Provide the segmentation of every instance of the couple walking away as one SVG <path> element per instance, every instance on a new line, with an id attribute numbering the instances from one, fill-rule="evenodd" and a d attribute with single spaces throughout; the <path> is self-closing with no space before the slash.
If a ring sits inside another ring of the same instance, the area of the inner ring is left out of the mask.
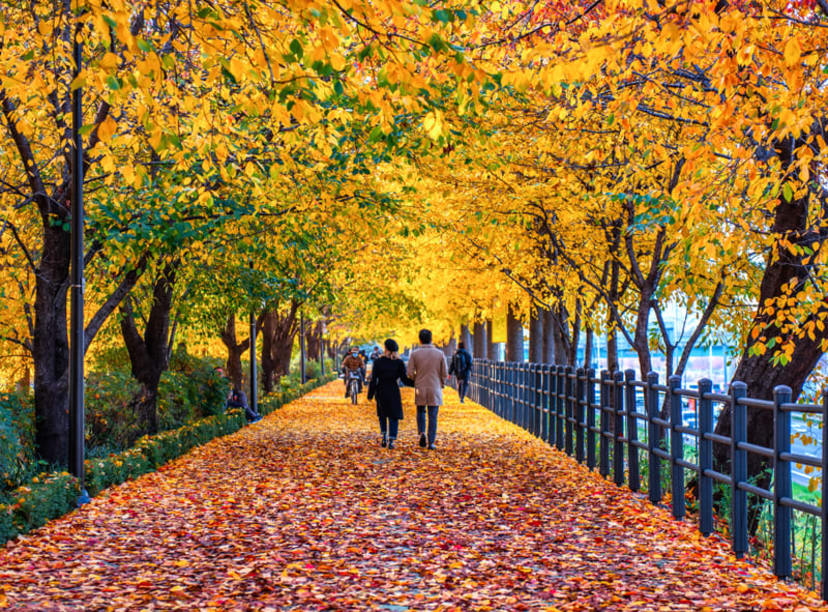
<path id="1" fill-rule="evenodd" d="M 420 446 L 435 449 L 438 412 L 443 402 L 442 391 L 448 377 L 447 366 L 443 352 L 432 345 L 432 333 L 424 329 L 419 332 L 420 347 L 412 352 L 406 369 L 398 355 L 399 346 L 392 338 L 385 341 L 385 355 L 374 362 L 368 393 L 368 400 L 377 397 L 377 410 L 382 438 L 382 446 L 393 449 L 398 432 L 399 420 L 403 418 L 402 403 L 398 381 L 415 388 L 415 401 L 417 408 L 417 422 Z"/>

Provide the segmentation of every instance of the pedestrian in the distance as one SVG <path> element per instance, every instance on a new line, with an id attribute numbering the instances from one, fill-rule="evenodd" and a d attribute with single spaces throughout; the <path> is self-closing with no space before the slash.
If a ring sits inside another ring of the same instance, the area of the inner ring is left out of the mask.
<path id="1" fill-rule="evenodd" d="M 448 372 L 444 353 L 432 344 L 432 332 L 426 329 L 419 331 L 420 347 L 412 352 L 408 362 L 407 373 L 409 378 L 414 381 L 415 391 L 415 402 L 417 406 L 417 421 L 420 446 L 434 450 L 435 445 L 439 407 L 443 404 L 443 397 L 442 390 L 448 378 Z M 428 418 L 428 426 L 426 431 L 426 414 Z"/>
<path id="2" fill-rule="evenodd" d="M 467 392 L 472 366 L 472 355 L 466 350 L 463 342 L 459 342 L 457 350 L 453 356 L 449 370 L 449 375 L 454 375 L 457 380 L 457 388 L 461 404 L 464 403 L 464 399 Z"/>
<path id="3" fill-rule="evenodd" d="M 384 344 L 385 351 L 383 356 L 378 357 L 374 360 L 368 392 L 368 401 L 376 396 L 377 410 L 381 435 L 381 446 L 392 450 L 397 437 L 399 421 L 403 418 L 402 402 L 399 387 L 399 380 L 412 387 L 413 383 L 406 375 L 405 365 L 399 358 L 398 354 L 399 348 L 397 342 L 392 339 L 387 339 Z"/>

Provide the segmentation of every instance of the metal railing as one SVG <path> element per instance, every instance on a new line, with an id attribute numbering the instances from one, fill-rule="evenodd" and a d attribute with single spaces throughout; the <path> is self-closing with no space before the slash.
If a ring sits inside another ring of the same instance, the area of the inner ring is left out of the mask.
<path id="1" fill-rule="evenodd" d="M 658 505 L 663 497 L 661 478 L 662 462 L 669 462 L 673 517 L 685 517 L 685 468 L 695 472 L 698 481 L 699 529 L 705 537 L 714 530 L 714 481 L 731 488 L 731 539 L 733 552 L 739 558 L 749 551 L 748 512 L 748 493 L 767 500 L 772 504 L 774 553 L 773 570 L 779 578 L 790 579 L 793 573 L 791 549 L 792 513 L 794 509 L 822 519 L 821 542 L 822 597 L 828 601 L 828 534 L 826 528 L 828 478 L 822 478 L 821 507 L 793 498 L 792 466 L 796 464 L 824 469 L 828 462 L 828 428 L 822 427 L 822 457 L 791 453 L 791 413 L 823 415 L 823 425 L 828 407 L 828 395 L 821 405 L 791 403 L 791 388 L 776 386 L 773 401 L 746 398 L 746 384 L 734 381 L 727 394 L 715 393 L 709 379 L 698 380 L 698 389 L 682 389 L 680 376 L 671 376 L 667 385 L 659 384 L 659 374 L 650 372 L 645 381 L 635 380 L 635 371 L 611 372 L 544 364 L 476 360 L 473 365 L 469 394 L 473 400 L 573 457 L 621 486 L 626 483 L 633 492 L 641 488 L 640 450 L 648 453 L 647 488 L 650 501 Z M 747 408 L 773 411 L 774 435 L 773 449 L 747 442 Z M 770 488 L 764 489 L 748 480 L 747 454 L 764 456 L 773 472 Z M 714 404 L 730 406 L 732 436 L 714 433 Z M 730 474 L 714 471 L 713 444 L 729 446 Z M 694 426 L 685 423 L 683 410 L 684 400 L 695 402 L 699 414 Z M 695 463 L 684 457 L 686 435 L 696 442 L 698 451 Z M 643 425 L 647 441 L 639 440 L 639 425 Z"/>

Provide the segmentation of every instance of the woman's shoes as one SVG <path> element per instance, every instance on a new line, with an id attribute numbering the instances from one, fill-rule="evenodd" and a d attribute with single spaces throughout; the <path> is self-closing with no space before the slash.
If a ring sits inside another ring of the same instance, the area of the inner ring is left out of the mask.
<path id="1" fill-rule="evenodd" d="M 427 446 L 426 435 L 424 434 L 420 434 L 419 439 L 419 446 L 424 448 Z"/>
<path id="2" fill-rule="evenodd" d="M 388 450 L 390 450 L 394 449 L 394 439 L 389 439 L 388 442 L 387 446 Z"/>
<path id="3" fill-rule="evenodd" d="M 386 436 L 384 434 L 382 437 L 381 443 L 381 447 L 386 448 L 384 447 L 389 446 L 388 440 Z"/>

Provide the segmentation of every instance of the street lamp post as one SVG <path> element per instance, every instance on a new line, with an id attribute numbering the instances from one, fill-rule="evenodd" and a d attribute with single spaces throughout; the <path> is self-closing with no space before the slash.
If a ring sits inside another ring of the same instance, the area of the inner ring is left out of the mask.
<path id="1" fill-rule="evenodd" d="M 306 381 L 306 366 L 305 343 L 305 327 L 304 314 L 300 311 L 300 380 L 303 385 Z"/>
<path id="2" fill-rule="evenodd" d="M 82 89 L 79 85 L 72 93 L 72 114 L 71 173 L 70 255 L 71 269 L 70 305 L 69 424 L 69 471 L 77 478 L 81 493 L 79 504 L 85 503 L 89 499 L 85 489 L 85 449 L 84 364 L 85 342 L 84 317 L 84 264 L 83 145 L 81 132 L 82 122 Z M 77 24 L 73 36 L 73 83 L 78 78 L 82 65 L 81 25 Z"/>

